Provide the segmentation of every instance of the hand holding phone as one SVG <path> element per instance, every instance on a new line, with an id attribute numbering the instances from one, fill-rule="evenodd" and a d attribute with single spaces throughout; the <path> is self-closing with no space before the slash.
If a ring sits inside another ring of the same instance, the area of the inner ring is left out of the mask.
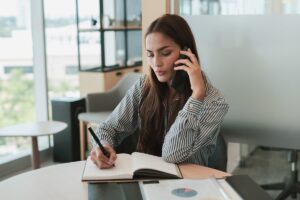
<path id="1" fill-rule="evenodd" d="M 189 87 L 190 87 L 189 77 L 187 73 L 188 72 L 186 72 L 182 70 L 177 70 L 179 71 L 176 71 L 171 81 L 171 86 L 179 93 L 183 93 Z M 180 55 L 178 59 L 189 59 L 189 57 L 185 55 L 181 54 Z M 181 50 L 186 51 L 188 50 L 188 47 L 186 46 Z M 183 64 L 177 64 L 179 65 L 174 65 L 174 67 L 178 66 Z"/>
<path id="2" fill-rule="evenodd" d="M 206 83 L 204 75 L 202 73 L 201 67 L 197 57 L 189 48 L 185 48 L 183 49 L 187 51 L 182 51 L 182 55 L 183 54 L 188 56 L 185 56 L 181 55 L 180 57 L 181 59 L 185 59 L 185 61 L 181 60 L 180 62 L 179 60 L 175 62 L 176 63 L 175 75 L 172 81 L 172 86 L 180 93 L 188 91 L 192 91 L 191 97 L 198 100 L 202 100 L 205 98 L 206 94 Z"/>

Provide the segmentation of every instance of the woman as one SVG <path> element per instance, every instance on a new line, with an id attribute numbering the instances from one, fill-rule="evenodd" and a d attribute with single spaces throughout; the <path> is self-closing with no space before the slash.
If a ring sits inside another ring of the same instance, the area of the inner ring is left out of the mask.
<path id="1" fill-rule="evenodd" d="M 219 128 L 228 109 L 228 105 L 220 92 L 209 83 L 204 74 L 199 63 L 199 59 L 194 38 L 190 28 L 184 19 L 176 15 L 165 14 L 151 23 L 145 35 L 145 45 L 147 53 L 148 72 L 131 88 L 107 120 L 98 127 L 97 135 L 110 155 L 108 159 L 95 144 L 91 154 L 91 160 L 100 168 L 108 168 L 112 167 L 116 158 L 116 154 L 113 148 L 119 144 L 123 138 L 139 130 L 139 137 L 137 147 L 137 151 L 160 156 L 167 162 L 178 163 L 188 162 L 203 165 L 207 165 L 208 159 L 215 147 L 217 136 L 217 129 Z M 186 77 L 182 77 L 182 84 L 185 89 L 181 91 L 175 89 L 172 81 L 176 72 L 186 72 Z M 187 56 L 188 59 L 178 59 L 181 54 Z M 189 48 L 186 50 L 181 50 L 185 47 Z"/>

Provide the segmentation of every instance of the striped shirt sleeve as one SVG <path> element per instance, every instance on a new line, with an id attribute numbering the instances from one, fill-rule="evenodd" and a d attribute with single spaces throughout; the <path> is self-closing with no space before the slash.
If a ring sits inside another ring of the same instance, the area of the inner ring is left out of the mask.
<path id="1" fill-rule="evenodd" d="M 119 145 L 123 139 L 131 134 L 133 134 L 138 127 L 138 111 L 140 100 L 141 93 L 142 83 L 144 79 L 142 76 L 127 92 L 125 96 L 114 110 L 106 120 L 98 126 L 96 133 L 99 138 L 102 142 L 107 143 L 114 147 Z M 92 146 L 95 146 L 94 142 Z"/>
<path id="2" fill-rule="evenodd" d="M 229 107 L 225 99 L 218 90 L 209 84 L 207 95 L 202 102 L 191 97 L 190 97 L 178 115 L 165 137 L 163 145 L 162 154 L 163 159 L 168 162 L 177 163 L 188 162 L 200 164 L 207 164 L 208 157 L 209 157 L 216 142 L 216 138 L 217 130 L 220 126 L 226 113 L 227 113 Z"/>

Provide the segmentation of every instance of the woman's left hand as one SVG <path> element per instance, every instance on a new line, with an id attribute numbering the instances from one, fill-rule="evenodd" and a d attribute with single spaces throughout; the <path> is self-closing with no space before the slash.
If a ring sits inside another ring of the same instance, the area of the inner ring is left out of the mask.
<path id="1" fill-rule="evenodd" d="M 189 77 L 190 82 L 192 91 L 193 91 L 192 96 L 192 98 L 199 100 L 203 100 L 206 95 L 206 87 L 204 79 L 201 71 L 201 67 L 196 57 L 191 51 L 189 48 L 188 51 L 180 51 L 180 54 L 186 55 L 189 59 L 180 59 L 175 62 L 176 66 L 178 64 L 183 64 L 174 68 L 174 70 L 182 70 L 186 71 Z"/>

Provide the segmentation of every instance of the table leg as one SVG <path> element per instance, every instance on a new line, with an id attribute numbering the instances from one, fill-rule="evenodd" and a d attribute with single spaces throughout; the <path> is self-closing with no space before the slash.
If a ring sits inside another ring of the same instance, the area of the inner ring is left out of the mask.
<path id="1" fill-rule="evenodd" d="M 31 156 L 32 163 L 32 167 L 33 169 L 37 169 L 40 168 L 40 159 L 39 154 L 38 143 L 37 138 L 36 136 L 32 136 L 31 138 L 32 142 L 32 158 Z"/>
<path id="2" fill-rule="evenodd" d="M 80 121 L 80 158 L 81 160 L 85 160 L 86 142 L 86 131 L 87 127 L 85 122 L 84 121 Z"/>

